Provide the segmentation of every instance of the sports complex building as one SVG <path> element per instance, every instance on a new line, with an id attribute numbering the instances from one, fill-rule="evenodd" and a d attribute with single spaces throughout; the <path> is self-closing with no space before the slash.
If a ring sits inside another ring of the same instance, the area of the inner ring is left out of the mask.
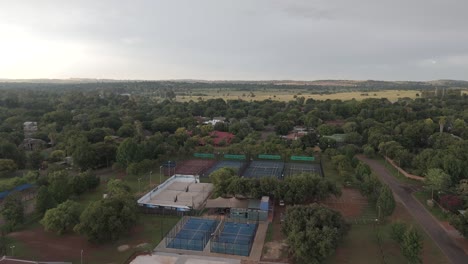
<path id="1" fill-rule="evenodd" d="M 204 153 L 194 153 L 195 159 L 191 159 L 176 163 L 175 161 L 165 163 L 165 174 L 171 176 L 168 180 L 153 189 L 143 196 L 138 201 L 138 205 L 145 209 L 146 212 L 159 213 L 179 214 L 184 215 L 193 210 L 200 210 L 204 208 L 205 204 L 213 189 L 213 185 L 209 183 L 201 183 L 200 178 L 207 177 L 212 173 L 222 168 L 231 168 L 235 170 L 239 176 L 251 178 L 274 177 L 281 180 L 294 174 L 307 173 L 316 173 L 323 176 L 323 170 L 320 162 L 315 162 L 315 157 L 299 156 L 291 156 L 290 161 L 285 162 L 280 155 L 274 155 L 264 154 L 258 155 L 256 160 L 248 160 L 245 155 L 239 155 L 227 154 L 217 161 L 214 154 Z M 260 209 L 249 207 L 238 207 L 241 209 Z M 262 217 L 248 216 L 245 218 L 264 218 Z"/>
<path id="2" fill-rule="evenodd" d="M 267 221 L 272 214 L 272 205 L 268 196 L 264 196 L 261 200 L 251 199 L 224 198 L 208 199 L 213 191 L 213 184 L 200 182 L 201 179 L 222 168 L 233 168 L 240 177 L 258 178 L 267 177 L 274 177 L 280 180 L 295 174 L 306 173 L 316 173 L 323 176 L 321 164 L 312 157 L 298 156 L 292 156 L 287 162 L 278 155 L 259 155 L 255 160 L 247 159 L 245 155 L 237 155 L 227 154 L 222 157 L 215 158 L 215 154 L 196 153 L 194 159 L 177 162 L 172 161 L 164 164 L 161 168 L 166 165 L 164 173 L 170 176 L 167 180 L 141 197 L 138 201 L 138 205 L 145 211 L 149 213 L 182 215 L 182 219 L 165 235 L 163 240 L 155 250 L 163 252 L 176 253 L 204 252 L 210 254 L 226 254 L 242 256 L 248 256 L 262 249 L 251 250 L 257 235 L 257 228 L 266 233 Z M 203 217 L 195 217 L 192 215 L 199 215 L 205 208 L 224 213 Z"/>

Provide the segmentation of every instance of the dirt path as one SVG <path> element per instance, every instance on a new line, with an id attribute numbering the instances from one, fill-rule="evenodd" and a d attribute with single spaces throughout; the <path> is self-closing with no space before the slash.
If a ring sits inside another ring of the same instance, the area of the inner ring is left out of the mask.
<path id="1" fill-rule="evenodd" d="M 412 186 L 403 184 L 397 181 L 386 168 L 386 167 L 375 160 L 370 159 L 361 155 L 356 156 L 362 161 L 368 164 L 371 168 L 392 190 L 396 197 L 407 209 L 410 213 L 419 223 L 430 237 L 435 241 L 438 246 L 451 262 L 456 264 L 461 263 L 459 264 L 468 263 L 468 256 L 459 248 L 437 221 L 412 195 L 413 190 Z"/>

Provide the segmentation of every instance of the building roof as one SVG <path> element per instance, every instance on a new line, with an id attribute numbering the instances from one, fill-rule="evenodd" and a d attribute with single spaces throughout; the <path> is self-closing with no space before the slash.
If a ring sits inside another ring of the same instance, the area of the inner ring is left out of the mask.
<path id="1" fill-rule="evenodd" d="M 248 208 L 249 202 L 249 200 L 241 200 L 234 197 L 232 198 L 225 198 L 219 197 L 215 199 L 208 199 L 205 208 L 244 208 L 244 209 Z"/>
<path id="2" fill-rule="evenodd" d="M 217 145 L 224 140 L 227 143 L 225 144 L 229 144 L 235 136 L 234 134 L 227 132 L 216 131 L 212 131 L 210 134 L 211 137 L 213 137 L 213 141 L 214 145 Z"/>
<path id="3" fill-rule="evenodd" d="M 248 209 L 260 209 L 260 207 L 261 201 L 259 200 L 255 200 L 251 199 L 253 200 L 249 200 Z"/>

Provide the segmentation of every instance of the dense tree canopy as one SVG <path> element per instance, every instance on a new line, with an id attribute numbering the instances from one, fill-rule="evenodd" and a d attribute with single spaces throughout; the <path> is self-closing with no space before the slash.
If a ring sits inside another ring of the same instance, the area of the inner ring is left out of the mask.
<path id="1" fill-rule="evenodd" d="M 346 233 L 349 228 L 341 214 L 321 205 L 314 204 L 309 206 L 296 206 L 288 208 L 284 222 L 282 225 L 282 232 L 286 235 L 289 248 L 293 256 L 297 263 L 323 263 L 326 258 L 332 254 Z"/>

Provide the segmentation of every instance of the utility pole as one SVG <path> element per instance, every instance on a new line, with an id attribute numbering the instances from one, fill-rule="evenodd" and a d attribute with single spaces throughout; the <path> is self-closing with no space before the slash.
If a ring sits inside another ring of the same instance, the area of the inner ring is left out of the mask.
<path id="1" fill-rule="evenodd" d="M 161 164 L 160 169 L 160 183 L 159 184 L 163 183 L 162 182 L 162 170 L 163 166 Z"/>
<path id="2" fill-rule="evenodd" d="M 83 250 L 82 248 L 80 256 L 80 261 L 81 259 L 80 263 L 83 264 Z"/>
<path id="3" fill-rule="evenodd" d="M 151 189 L 151 181 L 152 171 L 150 171 L 149 177 L 149 181 L 150 187 Z"/>

